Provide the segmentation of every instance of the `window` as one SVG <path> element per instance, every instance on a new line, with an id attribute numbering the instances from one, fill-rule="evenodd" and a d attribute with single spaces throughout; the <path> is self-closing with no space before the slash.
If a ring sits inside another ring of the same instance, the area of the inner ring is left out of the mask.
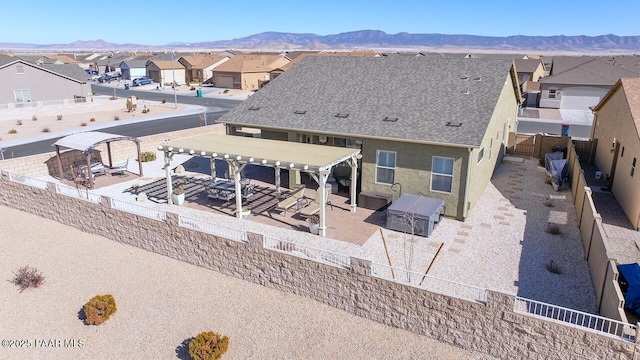
<path id="1" fill-rule="evenodd" d="M 484 148 L 481 148 L 478 154 L 477 163 L 479 164 L 482 160 L 484 156 Z"/>
<path id="2" fill-rule="evenodd" d="M 549 99 L 555 99 L 557 94 L 557 90 L 555 89 L 549 89 L 548 96 Z"/>
<path id="3" fill-rule="evenodd" d="M 620 157 L 622 158 L 624 155 L 625 147 L 623 146 L 622 148 Z"/>
<path id="4" fill-rule="evenodd" d="M 376 176 L 376 183 L 393 184 L 394 182 L 395 173 L 396 157 L 396 153 L 391 151 L 378 150 L 377 153 Z"/>
<path id="5" fill-rule="evenodd" d="M 14 90 L 15 102 L 19 104 L 23 104 L 31 101 L 30 92 L 29 90 Z"/>
<path id="6" fill-rule="evenodd" d="M 24 66 L 22 65 L 16 65 L 16 68 L 17 74 L 22 74 L 26 73 L 24 71 Z"/>
<path id="7" fill-rule="evenodd" d="M 451 193 L 452 189 L 454 158 L 436 157 L 435 155 L 432 159 L 431 190 L 441 192 Z"/>
<path id="8" fill-rule="evenodd" d="M 492 151 L 493 143 L 493 139 L 491 139 L 490 142 L 489 155 L 489 159 L 491 159 Z"/>
<path id="9" fill-rule="evenodd" d="M 636 159 L 634 156 L 632 163 L 631 173 L 631 177 L 633 177 L 635 172 L 636 163 Z"/>

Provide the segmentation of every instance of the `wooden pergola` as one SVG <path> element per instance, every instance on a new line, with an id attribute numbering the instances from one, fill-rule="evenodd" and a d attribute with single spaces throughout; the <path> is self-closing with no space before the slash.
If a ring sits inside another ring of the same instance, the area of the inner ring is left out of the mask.
<path id="1" fill-rule="evenodd" d="M 86 159 L 87 165 L 87 169 L 91 169 L 91 156 L 96 147 L 101 144 L 106 143 L 109 163 L 109 168 L 113 167 L 111 148 L 111 142 L 127 140 L 135 142 L 137 150 L 137 158 L 139 166 L 139 175 L 143 176 L 141 157 L 140 142 L 138 138 L 101 132 L 83 132 L 70 135 L 60 139 L 53 144 L 56 149 L 57 162 L 60 179 L 64 179 L 64 173 L 60 153 L 60 147 L 64 147 L 82 151 Z M 93 176 L 89 176 L 89 185 L 92 189 L 94 185 Z"/>

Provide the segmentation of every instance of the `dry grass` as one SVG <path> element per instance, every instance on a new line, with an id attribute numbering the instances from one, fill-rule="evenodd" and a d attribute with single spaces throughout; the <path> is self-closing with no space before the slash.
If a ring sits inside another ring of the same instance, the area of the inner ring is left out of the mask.
<path id="1" fill-rule="evenodd" d="M 12 281 L 15 285 L 19 287 L 20 292 L 30 288 L 37 288 L 43 284 L 45 279 L 41 272 L 37 269 L 27 265 L 18 269 Z"/>

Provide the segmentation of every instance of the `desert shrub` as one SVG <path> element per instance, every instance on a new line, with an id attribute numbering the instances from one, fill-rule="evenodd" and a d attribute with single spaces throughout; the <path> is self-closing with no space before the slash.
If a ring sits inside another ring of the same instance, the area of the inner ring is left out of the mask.
<path id="1" fill-rule="evenodd" d="M 552 199 L 547 199 L 544 204 L 547 207 L 555 207 L 555 206 L 551 200 Z"/>
<path id="2" fill-rule="evenodd" d="M 38 119 L 36 115 L 33 115 L 32 117 L 32 121 L 37 121 Z"/>
<path id="3" fill-rule="evenodd" d="M 197 83 L 195 84 L 199 83 L 199 79 L 195 78 L 194 77 L 191 81 L 193 83 Z"/>
<path id="4" fill-rule="evenodd" d="M 548 176 L 546 176 L 545 179 L 545 184 L 551 185 L 552 183 L 552 181 L 550 177 Z"/>
<path id="5" fill-rule="evenodd" d="M 544 158 L 540 158 L 538 164 L 539 166 L 544 167 L 545 167 L 545 160 Z"/>
<path id="6" fill-rule="evenodd" d="M 156 154 L 153 152 L 149 151 L 147 152 L 143 152 L 141 155 L 141 162 L 151 162 L 156 160 L 157 158 Z"/>
<path id="7" fill-rule="evenodd" d="M 17 134 L 17 130 L 15 129 L 10 129 L 8 132 L 8 134 Z"/>
<path id="8" fill-rule="evenodd" d="M 139 100 L 139 96 L 136 96 L 136 100 Z"/>
<path id="9" fill-rule="evenodd" d="M 191 86 L 190 90 L 192 91 L 196 90 L 196 87 L 195 86 Z"/>
<path id="10" fill-rule="evenodd" d="M 96 93 L 95 91 L 94 91 L 92 91 L 92 95 L 94 95 L 95 97 Z"/>
<path id="11" fill-rule="evenodd" d="M 560 227 L 556 224 L 549 224 L 546 231 L 548 233 L 554 235 L 560 234 Z"/>
<path id="12" fill-rule="evenodd" d="M 83 122 L 79 125 L 83 127 L 88 125 L 87 124 L 86 122 L 85 122 Z"/>
<path id="13" fill-rule="evenodd" d="M 92 119 L 91 117 L 89 121 L 91 122 L 95 122 L 96 120 L 96 119 L 92 117 Z"/>
<path id="14" fill-rule="evenodd" d="M 162 103 L 164 104 L 168 101 L 166 99 L 162 99 Z"/>
<path id="15" fill-rule="evenodd" d="M 98 295 L 89 300 L 89 302 L 84 305 L 84 313 L 86 320 L 87 324 L 92 325 L 99 325 L 110 318 L 111 315 L 115 313 L 117 309 L 115 301 L 112 295 L 108 294 L 104 295 Z"/>
<path id="16" fill-rule="evenodd" d="M 49 131 L 51 130 L 47 127 L 43 128 L 42 132 L 47 133 L 51 132 Z"/>
<path id="17" fill-rule="evenodd" d="M 188 349 L 189 347 L 189 354 L 193 360 L 218 360 L 227 352 L 229 344 L 229 338 L 212 331 L 208 331 L 199 334 L 189 342 Z"/>
<path id="18" fill-rule="evenodd" d="M 61 115 L 57 115 L 57 120 L 62 120 L 63 116 L 64 115 L 59 114 Z"/>
<path id="19" fill-rule="evenodd" d="M 36 288 L 44 283 L 44 277 L 40 271 L 36 268 L 31 267 L 27 265 L 18 269 L 12 281 L 15 285 L 19 287 L 20 291 L 21 292 L 29 288 Z"/>
<path id="20" fill-rule="evenodd" d="M 17 121 L 16 119 L 16 125 L 20 126 L 21 125 L 23 124 L 22 120 L 18 119 Z"/>
<path id="21" fill-rule="evenodd" d="M 116 116 L 115 114 L 114 119 L 116 121 L 120 120 L 120 118 L 117 114 Z"/>

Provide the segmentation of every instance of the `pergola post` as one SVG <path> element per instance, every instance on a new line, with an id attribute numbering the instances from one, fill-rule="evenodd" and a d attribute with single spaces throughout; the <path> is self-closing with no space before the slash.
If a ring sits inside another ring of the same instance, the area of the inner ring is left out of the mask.
<path id="1" fill-rule="evenodd" d="M 138 140 L 134 142 L 136 142 L 137 152 L 137 158 L 139 166 L 139 173 L 142 178 L 143 175 L 143 168 L 141 158 L 141 156 L 140 141 Z"/>
<path id="2" fill-rule="evenodd" d="M 171 157 L 167 151 L 165 150 L 164 154 L 164 158 L 165 166 L 164 164 L 167 187 L 167 202 L 169 205 L 173 205 L 172 197 L 172 193 L 173 189 L 172 188 L 171 171 L 170 167 Z"/>
<path id="3" fill-rule="evenodd" d="M 215 163 L 216 158 L 212 156 L 211 158 L 210 156 L 210 165 L 212 182 L 214 182 L 214 184 L 217 180 L 217 177 Z"/>
<path id="4" fill-rule="evenodd" d="M 327 192 L 325 187 L 328 179 L 329 171 L 327 170 L 323 170 L 319 172 L 318 182 L 319 186 L 318 191 L 320 191 L 320 203 L 319 226 L 319 235 L 325 238 L 326 234 L 326 205 L 328 200 L 327 197 Z"/>
<path id="5" fill-rule="evenodd" d="M 110 142 L 108 142 L 106 143 L 107 147 L 107 151 L 109 164 L 109 168 L 112 168 L 113 166 L 112 160 L 112 156 Z"/>
<path id="6" fill-rule="evenodd" d="M 63 177 L 63 169 L 62 165 L 60 152 L 59 145 L 55 145 L 57 158 L 57 166 L 61 183 L 64 178 Z"/>
<path id="7" fill-rule="evenodd" d="M 276 194 L 278 198 L 280 197 L 281 193 L 281 169 L 279 166 L 275 166 L 274 171 L 275 169 L 275 178 Z"/>
<path id="8" fill-rule="evenodd" d="M 350 196 L 350 200 L 351 212 L 356 212 L 357 205 L 356 200 L 357 175 L 357 163 L 356 159 L 352 157 L 348 162 L 348 163 L 351 167 L 352 172 L 351 173 Z"/>
<path id="9" fill-rule="evenodd" d="M 94 187 L 94 182 L 93 175 L 91 167 L 91 152 L 87 151 L 86 152 L 86 158 L 87 166 L 86 171 L 87 169 L 87 175 L 89 178 L 89 188 L 93 189 Z"/>

